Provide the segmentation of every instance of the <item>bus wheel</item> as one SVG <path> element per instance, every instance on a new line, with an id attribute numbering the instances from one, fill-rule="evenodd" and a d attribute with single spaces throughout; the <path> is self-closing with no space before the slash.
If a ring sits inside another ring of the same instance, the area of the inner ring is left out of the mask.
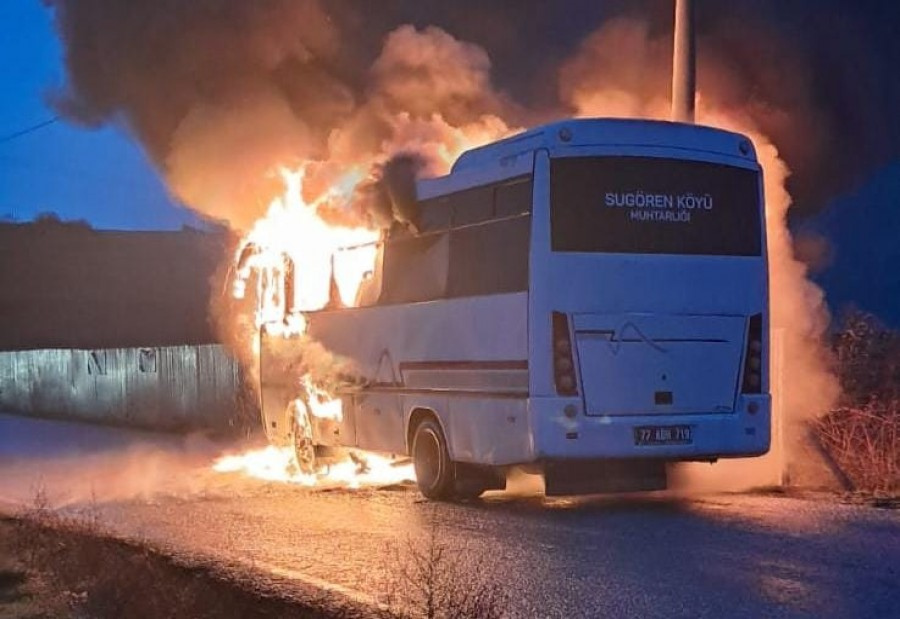
<path id="1" fill-rule="evenodd" d="M 316 451 L 313 439 L 312 426 L 307 407 L 300 400 L 296 400 L 289 405 L 289 414 L 292 420 L 292 444 L 297 465 L 301 473 L 309 475 L 316 473 L 317 465 Z"/>
<path id="2" fill-rule="evenodd" d="M 426 419 L 417 426 L 414 437 L 412 451 L 417 482 L 418 487 L 424 496 L 430 499 L 445 500 L 453 497 L 454 483 L 453 467 L 442 430 L 436 421 L 432 419 Z"/>

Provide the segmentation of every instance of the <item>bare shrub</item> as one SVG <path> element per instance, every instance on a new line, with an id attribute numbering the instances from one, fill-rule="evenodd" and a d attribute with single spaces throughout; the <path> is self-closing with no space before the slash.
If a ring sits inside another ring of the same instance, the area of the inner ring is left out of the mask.
<path id="1" fill-rule="evenodd" d="M 870 315 L 855 311 L 846 316 L 834 346 L 843 393 L 841 406 L 818 421 L 815 428 L 821 442 L 856 490 L 881 493 L 895 493 L 900 491 L 900 333 L 887 328 Z"/>
<path id="2" fill-rule="evenodd" d="M 427 619 L 492 619 L 504 617 L 507 597 L 500 584 L 490 579 L 485 573 L 483 560 L 466 546 L 453 545 L 441 539 L 437 526 L 432 524 L 429 534 L 422 539 L 408 538 L 403 545 L 389 547 L 386 554 L 390 562 L 384 569 L 380 615 L 383 619 L 401 617 L 421 617 Z"/>
<path id="3" fill-rule="evenodd" d="M 873 398 L 870 402 L 858 407 L 842 408 L 834 411 L 819 421 L 817 429 L 819 436 L 855 489 L 881 493 L 892 493 L 900 491 L 900 412 L 896 401 L 886 402 Z"/>

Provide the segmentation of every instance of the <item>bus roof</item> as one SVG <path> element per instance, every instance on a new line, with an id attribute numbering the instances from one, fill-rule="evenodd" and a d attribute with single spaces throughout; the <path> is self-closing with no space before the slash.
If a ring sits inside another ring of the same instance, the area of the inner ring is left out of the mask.
<path id="1" fill-rule="evenodd" d="M 596 118 L 592 119 L 569 119 L 537 127 L 522 133 L 464 152 L 452 166 L 452 173 L 496 164 L 505 158 L 544 148 L 599 145 L 632 145 L 663 146 L 702 151 L 744 159 L 756 162 L 756 154 L 752 143 L 746 136 L 706 126 L 653 120 Z"/>

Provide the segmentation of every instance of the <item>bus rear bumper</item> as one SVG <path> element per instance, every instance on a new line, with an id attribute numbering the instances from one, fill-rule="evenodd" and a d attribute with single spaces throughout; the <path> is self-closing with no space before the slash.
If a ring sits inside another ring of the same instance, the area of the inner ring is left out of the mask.
<path id="1" fill-rule="evenodd" d="M 608 416 L 585 416 L 582 400 L 561 398 L 530 398 L 529 410 L 533 433 L 534 460 L 620 458 L 663 459 L 672 461 L 711 460 L 720 458 L 763 456 L 770 448 L 771 397 L 767 395 L 740 395 L 735 412 L 668 415 L 660 414 Z M 670 428 L 657 437 L 656 428 Z"/>

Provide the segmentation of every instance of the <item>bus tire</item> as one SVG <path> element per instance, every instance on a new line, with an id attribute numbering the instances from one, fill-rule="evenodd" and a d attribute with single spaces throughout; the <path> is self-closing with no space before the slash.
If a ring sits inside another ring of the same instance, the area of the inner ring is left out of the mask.
<path id="1" fill-rule="evenodd" d="M 312 426 L 307 407 L 300 402 L 296 400 L 290 404 L 288 413 L 291 419 L 291 433 L 292 445 L 297 466 L 300 472 L 307 475 L 316 474 L 318 467 L 316 448 L 313 438 Z"/>
<path id="2" fill-rule="evenodd" d="M 426 498 L 436 500 L 446 500 L 454 498 L 454 467 L 450 459 L 446 441 L 440 426 L 436 420 L 428 418 L 418 424 L 414 433 L 412 453 L 417 482 L 420 491 Z"/>

